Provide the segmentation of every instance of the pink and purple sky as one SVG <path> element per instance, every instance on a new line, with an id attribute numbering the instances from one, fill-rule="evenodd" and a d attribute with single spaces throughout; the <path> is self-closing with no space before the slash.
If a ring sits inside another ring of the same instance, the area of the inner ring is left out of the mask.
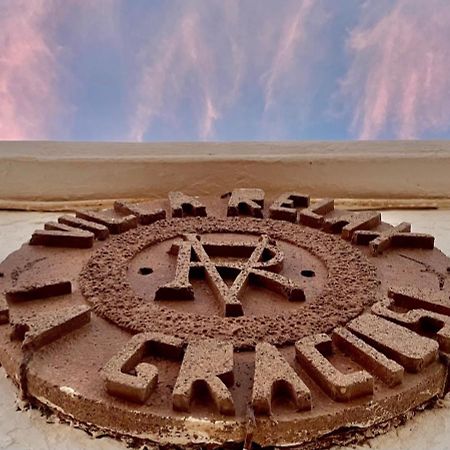
<path id="1" fill-rule="evenodd" d="M 450 0 L 48 0 L 0 0 L 0 140 L 117 140 L 122 141 L 205 140 L 450 139 Z"/>

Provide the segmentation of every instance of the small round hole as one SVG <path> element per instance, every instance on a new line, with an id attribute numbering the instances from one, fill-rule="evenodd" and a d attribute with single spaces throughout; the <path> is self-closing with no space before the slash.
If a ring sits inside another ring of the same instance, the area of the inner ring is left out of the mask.
<path id="1" fill-rule="evenodd" d="M 3 278 L 4 277 L 4 273 L 2 272 L 0 272 L 0 278 Z"/>
<path id="2" fill-rule="evenodd" d="M 142 267 L 139 269 L 139 273 L 142 275 L 149 275 L 153 273 L 153 269 L 149 267 Z"/>
<path id="3" fill-rule="evenodd" d="M 315 276 L 315 272 L 312 270 L 302 270 L 301 273 L 302 276 L 310 278 Z"/>

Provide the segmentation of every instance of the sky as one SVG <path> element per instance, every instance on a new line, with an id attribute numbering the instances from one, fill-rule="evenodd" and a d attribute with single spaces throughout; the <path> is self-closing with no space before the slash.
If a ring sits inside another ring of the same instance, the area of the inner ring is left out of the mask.
<path id="1" fill-rule="evenodd" d="M 0 0 L 0 140 L 167 141 L 442 139 L 450 139 L 450 0 L 42 0 Z"/>

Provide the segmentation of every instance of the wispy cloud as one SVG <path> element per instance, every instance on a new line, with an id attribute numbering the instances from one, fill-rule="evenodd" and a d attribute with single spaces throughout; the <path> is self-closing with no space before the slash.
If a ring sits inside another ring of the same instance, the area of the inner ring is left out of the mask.
<path id="1" fill-rule="evenodd" d="M 52 6 L 51 2 L 31 0 L 16 0 L 12 2 L 1 2 L 0 7 L 0 137 L 6 140 L 35 139 L 48 137 L 49 118 L 60 106 L 55 90 L 58 68 L 56 49 L 50 44 L 45 25 L 51 11 Z"/>
<path id="2" fill-rule="evenodd" d="M 450 3 L 446 0 L 397 0 L 393 2 L 366 2 L 362 10 L 361 24 L 351 32 L 348 42 L 352 60 L 342 86 L 343 99 L 349 101 L 353 108 L 352 130 L 359 139 L 373 139 L 383 137 L 410 139 L 420 137 L 427 132 L 450 129 L 450 103 L 447 98 L 450 90 Z"/>
<path id="3" fill-rule="evenodd" d="M 201 31 L 201 19 L 198 13 L 194 11 L 188 11 L 176 24 L 174 33 L 163 37 L 161 42 L 156 45 L 152 44 L 143 57 L 152 59 L 149 64 L 144 63 L 141 78 L 138 86 L 136 111 L 132 119 L 131 139 L 141 141 L 145 133 L 151 127 L 153 119 L 176 113 L 181 101 L 190 94 L 187 90 L 192 82 L 193 93 L 202 106 L 198 135 L 205 139 L 211 135 L 218 113 L 211 87 L 211 79 L 214 70 L 211 52 Z"/>
<path id="4" fill-rule="evenodd" d="M 175 2 L 166 15 L 172 19 L 165 22 L 166 31 L 148 42 L 138 69 L 141 75 L 138 81 L 134 113 L 131 120 L 131 140 L 152 139 L 152 127 L 161 120 L 166 123 L 174 117 L 180 117 L 187 102 L 197 129 L 197 137 L 203 140 L 214 138 L 216 125 L 241 99 L 243 90 L 259 90 L 258 95 L 262 100 L 262 106 L 255 105 L 252 114 L 260 116 L 264 121 L 264 115 L 280 102 L 287 89 L 297 89 L 297 95 L 308 90 L 304 83 L 314 64 L 302 65 L 302 58 L 314 52 L 312 44 L 316 36 L 311 30 L 318 31 L 323 24 L 322 20 L 313 20 L 307 23 L 320 2 L 316 0 L 285 1 L 281 4 L 277 2 L 225 0 L 221 1 L 194 1 L 187 3 Z"/>
<path id="5" fill-rule="evenodd" d="M 295 62 L 295 57 L 296 49 L 301 45 L 302 41 L 308 38 L 306 31 L 305 21 L 308 19 L 314 4 L 314 0 L 303 0 L 298 3 L 298 8 L 291 17 L 290 13 L 281 30 L 281 35 L 273 58 L 272 63 L 264 83 L 264 110 L 266 111 L 276 102 L 277 89 L 282 81 L 283 75 L 292 70 L 292 66 Z"/>
<path id="6" fill-rule="evenodd" d="M 177 7 L 170 11 L 174 19 L 171 28 L 158 39 L 150 42 L 143 52 L 143 61 L 140 67 L 141 73 L 136 94 L 135 110 L 131 122 L 131 139 L 141 141 L 152 126 L 155 119 L 170 119 L 181 115 L 180 110 L 185 100 L 190 101 L 192 112 L 198 116 L 197 125 L 197 136 L 203 140 L 213 137 L 215 121 L 220 117 L 220 110 L 232 96 L 236 96 L 237 86 L 235 81 L 239 76 L 239 50 L 232 36 L 228 36 L 223 63 L 227 63 L 231 51 L 231 63 L 236 65 L 236 73 L 230 77 L 230 71 L 220 64 L 220 49 L 210 45 L 214 31 L 208 26 L 204 26 L 208 18 L 208 8 L 204 11 L 192 2 L 180 15 Z M 232 21 L 232 9 L 237 2 L 216 3 L 215 8 L 222 11 L 224 19 Z M 223 69 L 223 74 L 217 73 Z"/>
<path id="7" fill-rule="evenodd" d="M 169 0 L 161 2 L 133 2 L 121 0 L 0 0 L 0 139 L 94 139 L 167 140 L 357 138 L 363 139 L 445 137 L 450 134 L 450 2 L 446 0 L 344 0 L 337 2 L 321 0 Z M 346 114 L 329 115 L 330 104 Z"/>
<path id="8" fill-rule="evenodd" d="M 75 106 L 69 101 L 70 93 L 77 82 L 67 70 L 64 64 L 78 56 L 73 53 L 74 48 L 68 48 L 64 44 L 68 29 L 75 36 L 77 41 L 90 45 L 94 40 L 112 41 L 116 35 L 116 25 L 119 0 L 97 0 L 93 2 L 82 0 L 16 0 L 0 2 L 0 138 L 4 140 L 49 139 L 55 136 L 67 136 L 70 130 L 70 115 L 75 112 Z"/>

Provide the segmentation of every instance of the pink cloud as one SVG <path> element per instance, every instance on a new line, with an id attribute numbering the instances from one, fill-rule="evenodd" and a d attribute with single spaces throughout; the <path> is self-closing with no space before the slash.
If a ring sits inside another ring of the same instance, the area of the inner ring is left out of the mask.
<path id="1" fill-rule="evenodd" d="M 342 98 L 350 103 L 353 109 L 352 131 L 361 139 L 374 139 L 386 136 L 404 139 L 412 139 L 420 137 L 426 132 L 448 129 L 450 125 L 450 104 L 447 99 L 450 88 L 450 16 L 450 3 L 445 0 L 396 0 L 394 4 L 388 2 L 383 14 L 380 14 L 380 5 L 376 2 L 366 2 L 363 11 L 362 24 L 351 32 L 348 43 L 352 61 L 341 87 Z"/>
<path id="2" fill-rule="evenodd" d="M 56 32 L 59 27 L 72 26 L 80 40 L 91 41 L 93 28 L 97 39 L 103 38 L 110 41 L 115 38 L 119 0 L 97 0 L 93 3 L 82 0 L 14 0 L 0 3 L 0 139 L 9 140 L 50 139 L 55 133 L 64 135 L 70 127 L 70 115 L 73 111 L 73 106 L 68 103 L 66 94 L 70 92 L 76 80 L 67 72 L 63 62 L 67 49 L 58 41 Z"/>
<path id="3" fill-rule="evenodd" d="M 316 60 L 317 35 L 324 23 L 319 1 L 313 0 L 274 2 L 228 0 L 212 1 L 181 2 L 166 14 L 170 17 L 162 33 L 151 38 L 142 54 L 137 70 L 139 74 L 130 124 L 130 139 L 141 141 L 146 134 L 151 140 L 151 131 L 156 122 L 175 123 L 186 100 L 190 100 L 190 113 L 197 129 L 196 134 L 199 139 L 205 140 L 215 138 L 217 124 L 248 92 L 249 87 L 259 89 L 263 102 L 263 109 L 251 111 L 255 115 L 260 114 L 263 123 L 265 113 L 270 112 L 270 124 L 282 113 L 277 109 L 292 89 L 297 96 L 309 97 L 307 80 L 311 75 L 314 63 L 304 65 L 304 58 L 311 56 L 312 61 Z"/>
<path id="4" fill-rule="evenodd" d="M 144 62 L 141 67 L 141 74 L 136 94 L 137 100 L 134 113 L 132 117 L 130 139 L 142 141 L 145 133 L 150 129 L 153 121 L 158 118 L 173 119 L 184 98 L 188 95 L 189 83 L 194 82 L 192 94 L 199 106 L 198 137 L 205 140 L 213 136 L 215 122 L 220 115 L 218 102 L 222 103 L 224 98 L 214 91 L 219 90 L 217 83 L 214 48 L 207 45 L 208 39 L 202 26 L 202 16 L 195 8 L 188 8 L 176 22 L 173 30 L 156 42 L 152 42 L 144 52 Z M 229 80 L 226 80 L 227 86 L 230 87 Z"/>
<path id="5" fill-rule="evenodd" d="M 54 87 L 57 81 L 57 62 L 54 49 L 49 43 L 44 24 L 51 11 L 51 3 L 43 0 L 16 0 L 12 2 L 3 3 L 0 10 L 0 137 L 5 140 L 36 139 L 47 138 L 49 119 L 58 107 L 58 99 L 54 92 Z"/>
<path id="6" fill-rule="evenodd" d="M 195 17 L 188 15 L 182 19 L 177 30 L 172 36 L 168 36 L 163 39 L 158 48 L 156 61 L 148 62 L 147 59 L 153 60 L 154 47 L 144 50 L 144 62 L 141 68 L 141 72 L 136 95 L 137 101 L 132 119 L 131 132 L 130 138 L 141 142 L 147 129 L 155 118 L 166 115 L 170 110 L 169 104 L 174 102 L 180 93 L 183 78 L 189 71 L 196 70 L 196 50 L 192 35 L 194 31 L 191 23 L 196 21 Z"/>
<path id="7" fill-rule="evenodd" d="M 264 85 L 264 110 L 267 111 L 273 104 L 276 101 L 277 89 L 279 89 L 283 79 L 283 75 L 290 71 L 295 63 L 295 53 L 297 48 L 301 45 L 301 41 L 307 39 L 305 20 L 309 17 L 314 5 L 314 0 L 304 0 L 298 3 L 298 8 L 293 15 L 288 17 L 283 25 L 281 35 L 268 73 Z"/>

